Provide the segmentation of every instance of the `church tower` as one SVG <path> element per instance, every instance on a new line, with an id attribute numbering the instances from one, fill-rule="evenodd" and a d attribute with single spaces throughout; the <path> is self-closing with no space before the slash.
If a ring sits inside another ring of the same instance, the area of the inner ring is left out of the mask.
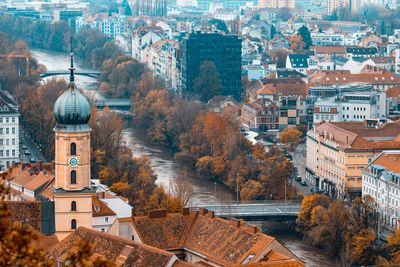
<path id="1" fill-rule="evenodd" d="M 61 240 L 80 226 L 92 228 L 92 193 L 90 182 L 90 135 L 91 129 L 88 124 L 90 117 L 90 105 L 87 99 L 78 90 L 74 82 L 74 75 L 73 54 L 71 49 L 70 81 L 67 89 L 57 100 L 54 106 L 54 113 L 56 124 L 54 129 L 55 135 L 55 185 L 54 190 L 55 214 L 55 228 L 58 239 Z"/>

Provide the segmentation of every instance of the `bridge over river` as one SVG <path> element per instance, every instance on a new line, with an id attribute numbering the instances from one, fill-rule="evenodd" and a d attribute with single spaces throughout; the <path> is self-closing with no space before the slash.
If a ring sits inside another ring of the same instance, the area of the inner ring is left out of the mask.
<path id="1" fill-rule="evenodd" d="M 237 203 L 218 205 L 206 205 L 201 207 L 214 212 L 216 216 L 223 217 L 232 217 L 245 220 L 246 221 L 292 221 L 296 220 L 298 214 L 300 209 L 300 202 L 274 202 L 261 202 L 243 203 L 235 204 Z M 199 207 L 191 207 L 195 210 L 201 209 Z"/>

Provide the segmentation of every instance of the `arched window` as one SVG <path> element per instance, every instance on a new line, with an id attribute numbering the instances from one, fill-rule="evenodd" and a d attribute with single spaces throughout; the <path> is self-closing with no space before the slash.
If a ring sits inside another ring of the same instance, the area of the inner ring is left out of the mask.
<path id="1" fill-rule="evenodd" d="M 70 182 L 71 184 L 75 184 L 77 183 L 76 176 L 76 171 L 74 170 L 72 170 L 70 176 Z"/>
<path id="2" fill-rule="evenodd" d="M 76 144 L 75 143 L 71 143 L 70 146 L 70 155 L 76 155 Z"/>
<path id="3" fill-rule="evenodd" d="M 75 219 L 72 219 L 71 222 L 71 229 L 76 229 L 77 227 L 77 223 Z"/>
<path id="4" fill-rule="evenodd" d="M 74 201 L 72 201 L 71 204 L 71 211 L 76 211 L 77 210 L 76 206 L 76 202 Z"/>

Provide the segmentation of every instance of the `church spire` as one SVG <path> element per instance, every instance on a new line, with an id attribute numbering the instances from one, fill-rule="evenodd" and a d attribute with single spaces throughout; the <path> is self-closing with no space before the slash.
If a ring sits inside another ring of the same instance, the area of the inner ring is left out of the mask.
<path id="1" fill-rule="evenodd" d="M 75 70 L 73 62 L 73 55 L 74 57 L 73 50 L 73 37 L 71 37 L 70 42 L 70 58 L 71 64 L 69 69 L 70 71 L 70 82 L 74 82 L 74 70 Z"/>

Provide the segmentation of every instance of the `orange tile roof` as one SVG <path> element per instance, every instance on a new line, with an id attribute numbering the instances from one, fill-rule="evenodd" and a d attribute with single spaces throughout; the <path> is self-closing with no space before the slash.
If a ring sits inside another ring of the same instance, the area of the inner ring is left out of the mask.
<path id="1" fill-rule="evenodd" d="M 100 200 L 94 195 L 92 197 L 92 209 L 93 217 L 107 216 L 111 216 L 116 215 L 107 205 L 107 204 Z"/>
<path id="2" fill-rule="evenodd" d="M 186 216 L 181 213 L 175 214 L 169 214 L 165 217 L 161 218 L 150 218 L 147 216 L 134 217 L 132 223 L 139 235 L 141 240 L 146 244 L 160 248 L 169 250 L 173 249 L 177 249 L 183 247 L 183 243 L 188 233 L 190 226 L 194 219 L 194 213 Z"/>
<path id="3" fill-rule="evenodd" d="M 183 249 L 194 251 L 203 255 L 212 262 L 224 266 L 229 266 L 236 263 L 241 263 L 251 255 L 254 255 L 253 261 L 258 260 L 272 250 L 274 250 L 298 262 L 303 266 L 300 260 L 286 248 L 272 237 L 260 232 L 257 227 L 251 226 L 240 221 L 232 220 L 225 220 L 214 216 L 213 212 L 201 208 L 199 212 L 190 212 L 187 210 L 182 213 L 176 214 L 163 214 L 160 210 L 158 216 L 148 216 L 133 217 L 131 223 L 139 237 L 144 243 L 161 248 L 170 250 Z"/>
<path id="4" fill-rule="evenodd" d="M 350 71 L 345 71 L 341 70 L 337 71 L 322 71 L 318 70 L 309 75 L 309 86 L 320 86 L 340 84 L 346 84 L 351 83 L 362 82 L 374 84 L 396 84 L 400 85 L 400 79 L 395 75 L 389 71 L 381 70 L 374 71 L 368 70 L 358 74 L 351 74 Z"/>
<path id="5" fill-rule="evenodd" d="M 400 86 L 395 86 L 397 87 L 393 87 L 386 90 L 386 96 L 389 97 L 400 97 Z"/>
<path id="6" fill-rule="evenodd" d="M 377 158 L 374 160 L 373 165 L 379 165 L 383 167 L 388 171 L 391 171 L 396 173 L 400 173 L 400 155 L 399 153 L 395 154 L 396 153 L 385 152 L 387 153 L 382 154 Z"/>
<path id="7" fill-rule="evenodd" d="M 342 46 L 315 46 L 315 54 L 346 54 L 346 47 Z"/>
<path id="8" fill-rule="evenodd" d="M 279 95 L 285 95 L 283 96 L 293 95 L 305 97 L 306 96 L 308 91 L 308 87 L 306 83 L 300 79 L 270 79 L 266 80 L 269 83 L 264 84 L 257 92 L 258 95 L 266 94 L 270 94 L 275 96 L 276 97 Z"/>
<path id="9" fill-rule="evenodd" d="M 320 135 L 326 135 L 327 138 L 332 140 L 339 144 L 339 148 L 343 149 L 362 150 L 375 150 L 396 149 L 400 149 L 400 123 L 386 123 L 381 125 L 377 128 L 371 128 L 367 127 L 365 122 L 323 122 L 315 127 L 316 132 Z"/>
<path id="10" fill-rule="evenodd" d="M 104 257 L 111 261 L 124 266 L 145 267 L 162 267 L 167 265 L 175 257 L 173 253 L 169 252 L 133 241 L 125 238 L 82 227 L 79 228 L 49 250 L 46 255 L 51 259 L 57 261 L 57 260 L 66 261 L 68 253 L 74 245 L 78 244 L 79 241 L 84 240 L 94 245 L 91 251 L 90 250 L 91 255 L 99 255 Z"/>
<path id="11" fill-rule="evenodd" d="M 6 209 L 11 212 L 10 221 L 12 222 L 25 224 L 29 225 L 40 232 L 41 226 L 41 202 L 37 201 L 0 201 L 0 205 L 5 205 Z"/>

